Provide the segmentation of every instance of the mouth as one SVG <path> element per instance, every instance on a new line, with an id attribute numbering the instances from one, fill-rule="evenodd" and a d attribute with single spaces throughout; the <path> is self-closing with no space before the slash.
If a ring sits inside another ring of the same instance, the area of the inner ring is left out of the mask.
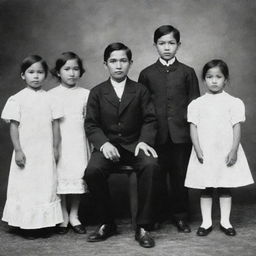
<path id="1" fill-rule="evenodd" d="M 116 71 L 115 74 L 120 75 L 124 73 L 121 71 Z"/>

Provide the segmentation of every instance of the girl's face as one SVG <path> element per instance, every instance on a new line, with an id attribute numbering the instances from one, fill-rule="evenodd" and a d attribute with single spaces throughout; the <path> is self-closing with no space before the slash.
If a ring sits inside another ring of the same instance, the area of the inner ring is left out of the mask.
<path id="1" fill-rule="evenodd" d="M 209 92 L 213 94 L 217 94 L 222 92 L 225 86 L 227 81 L 225 77 L 221 71 L 219 67 L 213 67 L 208 70 L 205 76 L 205 84 L 207 87 Z"/>
<path id="2" fill-rule="evenodd" d="M 41 89 L 42 85 L 42 83 L 44 80 L 46 76 L 45 71 L 42 66 L 41 62 L 37 62 L 33 64 L 25 71 L 25 72 L 21 74 L 22 79 L 25 80 L 26 83 L 28 87 L 34 90 L 38 90 Z"/>
<path id="3" fill-rule="evenodd" d="M 62 85 L 63 85 L 70 88 L 75 86 L 80 77 L 80 70 L 77 59 L 71 59 L 66 61 L 65 65 L 62 66 L 58 74 L 61 80 Z"/>
<path id="4" fill-rule="evenodd" d="M 168 34 L 164 35 L 158 39 L 156 44 L 155 45 L 156 48 L 160 57 L 163 59 L 168 61 L 169 60 L 173 58 L 176 54 L 179 48 L 180 44 L 180 42 L 178 43 L 174 37 L 172 32 Z"/>

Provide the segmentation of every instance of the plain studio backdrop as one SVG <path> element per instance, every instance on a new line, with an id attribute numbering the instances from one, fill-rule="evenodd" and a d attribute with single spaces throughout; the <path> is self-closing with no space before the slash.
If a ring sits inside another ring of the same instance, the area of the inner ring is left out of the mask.
<path id="1" fill-rule="evenodd" d="M 57 56 L 64 51 L 73 51 L 83 58 L 86 68 L 86 72 L 79 82 L 80 86 L 90 89 L 107 78 L 107 74 L 103 66 L 103 51 L 109 43 L 119 41 L 129 46 L 132 50 L 134 63 L 129 74 L 130 79 L 137 80 L 140 71 L 148 65 L 156 61 L 158 55 L 153 45 L 153 33 L 156 28 L 164 24 L 171 24 L 179 29 L 181 33 L 181 46 L 177 55 L 179 60 L 195 68 L 200 84 L 201 93 L 205 92 L 204 86 L 200 79 L 202 66 L 212 58 L 220 58 L 227 62 L 230 69 L 231 82 L 225 90 L 242 99 L 246 107 L 246 121 L 242 126 L 242 142 L 253 175 L 256 179 L 256 100 L 256 74 L 255 70 L 256 62 L 256 36 L 255 32 L 256 24 L 255 14 L 256 10 L 256 1 L 252 0 L 155 0 L 37 0 L 0 0 L 0 107 L 1 111 L 8 97 L 24 88 L 24 84 L 20 78 L 19 66 L 24 57 L 31 54 L 36 54 L 44 56 L 51 68 Z M 1 120 L 0 125 L 0 213 L 2 210 L 6 196 L 7 184 L 12 147 L 9 135 L 9 126 Z M 256 188 L 254 184 L 245 188 L 240 188 L 235 191 L 234 202 L 239 203 L 251 203 L 255 201 Z M 44 86 L 48 90 L 58 84 L 49 74 Z M 123 180 L 118 188 L 119 183 L 116 179 L 116 190 L 122 190 Z M 195 200 L 199 199 L 191 192 Z M 199 212 L 199 207 L 194 209 Z"/>

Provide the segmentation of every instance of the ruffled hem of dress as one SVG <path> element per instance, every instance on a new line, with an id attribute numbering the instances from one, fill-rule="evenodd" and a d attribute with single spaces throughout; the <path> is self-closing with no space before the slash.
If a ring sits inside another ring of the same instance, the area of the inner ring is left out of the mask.
<path id="1" fill-rule="evenodd" d="M 2 220 L 8 223 L 9 226 L 19 227 L 23 229 L 35 229 L 55 226 L 55 225 L 63 222 L 63 217 L 62 213 L 60 199 L 55 201 L 48 204 L 44 204 L 31 206 L 31 205 L 25 206 L 27 205 L 21 205 L 20 203 L 16 202 L 7 201 L 4 210 Z"/>
<path id="2" fill-rule="evenodd" d="M 87 184 L 85 183 L 83 179 L 59 179 L 58 182 L 57 190 L 57 194 L 83 194 L 88 192 Z"/>

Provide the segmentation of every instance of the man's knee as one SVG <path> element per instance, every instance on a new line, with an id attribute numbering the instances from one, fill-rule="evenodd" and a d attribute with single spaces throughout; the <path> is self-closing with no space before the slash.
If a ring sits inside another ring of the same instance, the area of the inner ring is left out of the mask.
<path id="1" fill-rule="evenodd" d="M 89 183 L 93 182 L 97 179 L 102 175 L 100 169 L 100 168 L 95 165 L 93 165 L 89 163 L 89 165 L 87 167 L 85 171 L 84 178 L 86 182 L 86 183 L 90 184 Z"/>
<path id="2" fill-rule="evenodd" d="M 156 171 L 159 171 L 160 167 L 158 163 L 158 159 L 156 158 L 151 157 L 153 156 L 146 156 L 146 155 L 141 158 L 140 167 L 142 169 L 146 169 L 147 171 L 151 171 L 152 173 Z"/>

